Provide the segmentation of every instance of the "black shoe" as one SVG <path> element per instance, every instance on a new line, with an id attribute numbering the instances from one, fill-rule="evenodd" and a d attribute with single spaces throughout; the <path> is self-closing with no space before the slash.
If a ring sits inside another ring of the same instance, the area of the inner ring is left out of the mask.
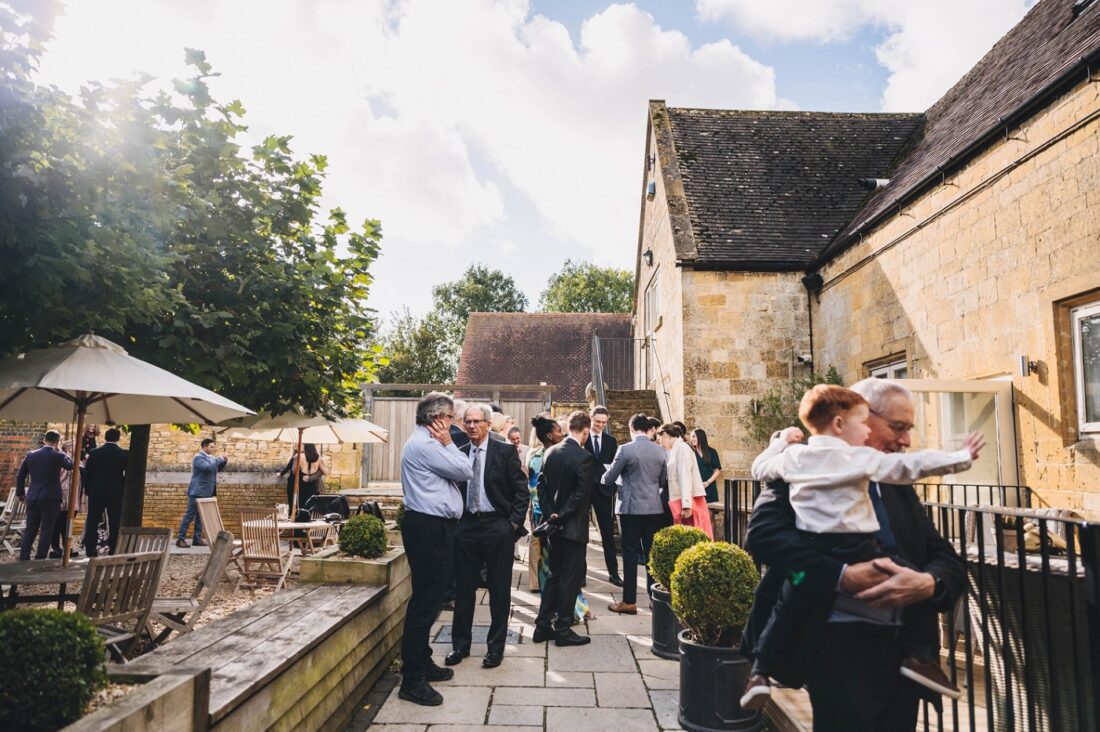
<path id="1" fill-rule="evenodd" d="M 556 646 L 578 646 L 585 645 L 591 642 L 591 637 L 586 635 L 582 636 L 570 629 L 564 631 L 560 631 L 555 634 L 554 642 Z"/>
<path id="2" fill-rule="evenodd" d="M 443 698 L 441 694 L 433 688 L 423 678 L 405 685 L 403 683 L 398 693 L 399 698 L 419 705 L 428 706 L 437 706 L 442 704 Z"/>
<path id="3" fill-rule="evenodd" d="M 451 668 L 446 668 L 431 664 L 426 673 L 426 678 L 428 682 L 439 682 L 452 680 L 454 677 L 454 672 Z"/>
<path id="4" fill-rule="evenodd" d="M 503 652 L 488 652 L 484 658 L 482 664 L 483 668 L 494 668 L 501 665 L 503 658 Z"/>
<path id="5" fill-rule="evenodd" d="M 620 588 L 624 586 L 624 582 L 622 578 L 617 574 L 609 575 L 609 582 L 615 586 Z"/>
<path id="6" fill-rule="evenodd" d="M 460 650 L 456 649 L 447 654 L 444 660 L 446 666 L 454 666 L 461 662 L 462 660 L 470 655 L 469 649 Z"/>
<path id="7" fill-rule="evenodd" d="M 454 611 L 455 607 L 454 601 L 444 601 L 441 606 L 441 610 L 446 611 Z"/>
<path id="8" fill-rule="evenodd" d="M 49 554 L 49 559 L 62 559 L 62 554 L 61 550 L 51 550 Z"/>
<path id="9" fill-rule="evenodd" d="M 536 626 L 533 633 L 532 638 L 532 643 L 542 643 L 553 639 L 554 635 L 553 630 L 549 627 Z"/>

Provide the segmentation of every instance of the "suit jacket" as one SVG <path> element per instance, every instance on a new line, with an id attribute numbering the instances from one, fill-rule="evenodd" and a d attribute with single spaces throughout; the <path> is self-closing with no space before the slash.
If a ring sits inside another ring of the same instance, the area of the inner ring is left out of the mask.
<path id="1" fill-rule="evenodd" d="M 616 488 L 613 482 L 610 486 L 605 486 L 600 482 L 604 471 L 604 466 L 611 464 L 618 449 L 618 444 L 614 437 L 605 429 L 600 438 L 600 450 L 597 456 L 595 452 L 593 439 L 591 435 L 583 448 L 595 457 L 595 466 L 593 476 L 593 492 L 591 497 L 595 499 L 601 496 L 613 496 Z"/>
<path id="2" fill-rule="evenodd" d="M 187 496 L 204 497 L 210 497 L 214 495 L 216 487 L 216 479 L 217 473 L 223 470 L 227 464 L 227 456 L 215 457 L 200 451 L 193 460 L 192 467 L 192 475 L 188 489 Z"/>
<path id="3" fill-rule="evenodd" d="M 795 528 L 794 513 L 789 501 L 789 485 L 778 481 L 766 485 L 755 503 L 749 522 L 745 545 L 756 561 L 770 566 L 805 572 L 805 580 L 835 589 L 844 563 L 820 553 L 809 536 Z M 940 581 L 941 588 L 938 594 L 925 602 L 936 612 L 950 611 L 966 589 L 965 565 L 953 548 L 935 529 L 911 486 L 881 485 L 880 491 L 901 558 L 922 571 L 930 573 Z M 772 675 L 786 685 L 801 686 L 831 609 L 830 603 L 800 628 L 801 640 L 795 645 L 799 650 L 789 667 Z M 785 572 L 768 572 L 763 576 L 742 642 L 742 651 L 750 657 L 782 588 Z M 939 696 L 929 692 L 926 698 L 939 704 Z M 927 628 L 926 635 L 938 637 L 932 628 Z M 935 616 L 928 613 L 927 622 L 935 624 Z"/>
<path id="4" fill-rule="evenodd" d="M 594 482 L 595 461 L 592 455 L 571 438 L 567 438 L 546 451 L 538 484 L 539 501 L 543 516 L 557 515 L 562 537 L 574 541 L 584 543 L 588 542 L 590 498 Z"/>
<path id="5" fill-rule="evenodd" d="M 120 497 L 124 491 L 125 479 L 128 457 L 128 452 L 114 443 L 108 442 L 90 453 L 85 465 L 83 476 L 85 491 L 90 498 L 99 498 Z"/>
<path id="6" fill-rule="evenodd" d="M 530 502 L 530 493 L 527 480 L 519 461 L 518 453 L 512 443 L 496 441 L 490 438 L 485 441 L 482 446 L 485 450 L 484 483 L 485 492 L 496 513 L 518 527 L 523 526 Z M 463 500 L 463 506 L 467 505 L 467 494 L 468 482 L 461 482 L 459 485 Z M 472 445 L 468 444 L 461 449 L 468 457 Z"/>
<path id="7" fill-rule="evenodd" d="M 469 444 L 470 441 L 468 436 L 465 431 L 453 423 L 449 429 L 452 442 L 460 449 L 462 449 Z"/>
<path id="8" fill-rule="evenodd" d="M 30 452 L 25 457 L 17 474 L 17 496 L 23 496 L 30 501 L 50 499 L 61 501 L 62 493 L 60 478 L 61 470 L 73 470 L 72 458 L 47 444 L 41 448 Z M 29 477 L 30 483 L 29 491 L 24 488 Z"/>
<path id="9" fill-rule="evenodd" d="M 603 479 L 604 484 L 613 485 L 618 477 L 622 476 L 622 485 L 619 489 L 619 499 L 618 514 L 645 515 L 663 514 L 667 508 L 667 499 L 662 499 L 662 490 L 667 495 L 667 478 L 666 451 L 643 435 L 618 448 L 610 467 Z"/>

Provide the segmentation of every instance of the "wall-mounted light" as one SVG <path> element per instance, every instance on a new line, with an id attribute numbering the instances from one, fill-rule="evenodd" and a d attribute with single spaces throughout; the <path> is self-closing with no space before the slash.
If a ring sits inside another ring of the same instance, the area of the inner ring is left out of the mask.
<path id="1" fill-rule="evenodd" d="M 647 249 L 642 256 L 644 261 L 647 266 L 652 266 L 653 262 L 653 253 L 651 249 Z"/>
<path id="2" fill-rule="evenodd" d="M 1025 378 L 1034 373 L 1039 373 L 1039 362 L 1035 361 L 1029 360 L 1027 355 L 1021 355 L 1019 358 L 1019 372 L 1020 376 Z"/>

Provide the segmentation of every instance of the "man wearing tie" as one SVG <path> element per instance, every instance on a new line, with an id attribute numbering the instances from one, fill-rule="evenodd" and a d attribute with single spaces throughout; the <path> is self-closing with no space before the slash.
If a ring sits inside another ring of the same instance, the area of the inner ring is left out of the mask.
<path id="1" fill-rule="evenodd" d="M 514 542 L 522 527 L 529 506 L 530 496 L 526 478 L 521 468 L 517 451 L 510 443 L 489 439 L 492 411 L 488 405 L 470 405 L 465 413 L 464 422 L 470 443 L 467 447 L 472 474 L 464 489 L 465 508 L 455 534 L 456 558 L 456 591 L 452 638 L 453 651 L 444 659 L 447 666 L 454 666 L 470 654 L 476 593 L 482 566 L 486 566 L 491 620 L 487 641 L 487 652 L 482 665 L 486 668 L 498 667 L 502 661 L 509 617 Z"/>
<path id="2" fill-rule="evenodd" d="M 98 528 L 104 512 L 108 515 L 108 545 L 113 556 L 117 545 L 128 458 L 128 452 L 117 445 L 122 433 L 116 428 L 111 428 L 106 431 L 104 445 L 91 451 L 86 462 L 84 472 L 84 484 L 89 503 L 85 526 L 84 543 L 88 557 L 96 557 L 98 550 Z"/>
<path id="3" fill-rule="evenodd" d="M 19 559 L 25 561 L 30 559 L 30 551 L 36 535 L 40 535 L 35 557 L 40 560 L 46 558 L 54 531 L 54 527 L 61 510 L 62 490 L 60 480 L 61 470 L 73 470 L 73 460 L 59 448 L 60 434 L 52 429 L 45 434 L 43 447 L 28 453 L 21 464 L 17 476 L 16 497 L 27 503 L 26 526 L 21 542 Z M 29 491 L 26 486 L 29 477 L 30 483 Z"/>
<path id="4" fill-rule="evenodd" d="M 595 459 L 592 488 L 590 494 L 592 507 L 595 513 L 603 550 L 605 563 L 610 583 L 620 587 L 624 585 L 618 571 L 614 532 L 614 518 L 615 486 L 602 486 L 601 479 L 605 466 L 611 463 L 618 449 L 617 441 L 606 429 L 609 419 L 609 413 L 605 406 L 595 406 L 590 413 L 591 424 L 590 437 L 583 443 L 584 447 Z"/>

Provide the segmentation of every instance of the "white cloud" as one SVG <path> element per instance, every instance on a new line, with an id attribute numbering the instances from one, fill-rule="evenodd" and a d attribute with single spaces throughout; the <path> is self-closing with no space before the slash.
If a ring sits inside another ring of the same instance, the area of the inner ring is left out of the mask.
<path id="1" fill-rule="evenodd" d="M 883 111 L 923 110 L 932 104 L 989 50 L 998 39 L 1023 17 L 1036 0 L 951 0 L 825 0 L 697 0 L 696 7 L 701 18 L 708 21 L 727 20 L 733 22 L 737 28 L 763 41 L 788 43 L 804 41 L 824 43 L 847 41 L 866 28 L 883 29 L 887 36 L 875 50 L 878 61 L 890 74 L 882 98 Z"/>
<path id="2" fill-rule="evenodd" d="M 576 41 L 562 24 L 533 12 L 527 0 L 327 0 L 323 4 L 305 0 L 70 0 L 42 64 L 42 78 L 74 91 L 81 82 L 147 71 L 165 79 L 183 74 L 182 47 L 202 48 L 222 76 L 212 84 L 219 98 L 241 98 L 254 136 L 273 132 L 294 134 L 296 151 L 325 153 L 331 158 L 325 202 L 344 207 L 353 221 L 368 216 L 382 218 L 385 240 L 372 301 L 385 311 L 407 303 L 417 310 L 426 308 L 429 285 L 461 270 L 468 261 L 498 259 L 522 269 L 539 260 L 538 275 L 526 275 L 533 296 L 566 256 L 632 266 L 647 99 L 664 98 L 676 105 L 766 108 L 791 104 L 776 98 L 774 73 L 726 41 L 696 47 L 682 32 L 660 28 L 651 16 L 632 5 L 612 5 L 584 22 Z"/>

